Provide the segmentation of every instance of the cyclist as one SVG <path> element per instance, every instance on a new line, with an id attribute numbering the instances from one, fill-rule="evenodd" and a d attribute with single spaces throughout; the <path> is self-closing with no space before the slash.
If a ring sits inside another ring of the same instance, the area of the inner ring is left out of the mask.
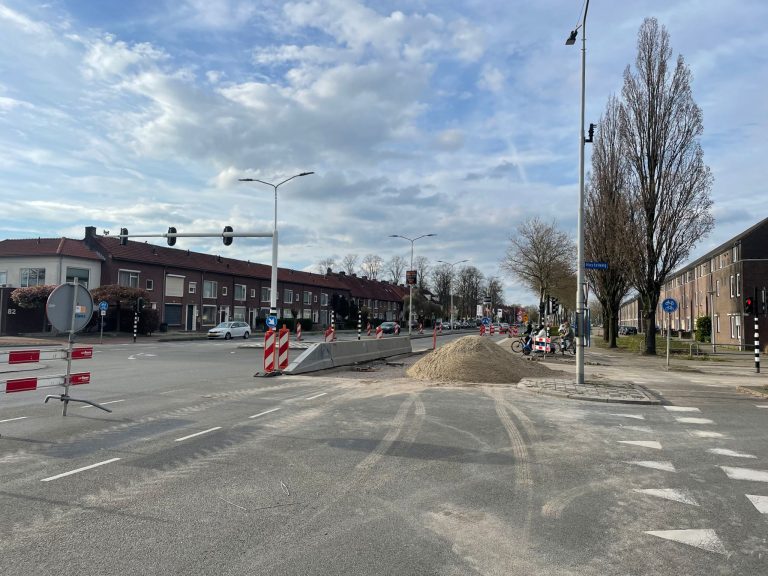
<path id="1" fill-rule="evenodd" d="M 562 340 L 563 344 L 563 350 L 573 346 L 574 338 L 574 333 L 572 327 L 568 321 L 563 321 L 559 328 L 559 334 Z"/>

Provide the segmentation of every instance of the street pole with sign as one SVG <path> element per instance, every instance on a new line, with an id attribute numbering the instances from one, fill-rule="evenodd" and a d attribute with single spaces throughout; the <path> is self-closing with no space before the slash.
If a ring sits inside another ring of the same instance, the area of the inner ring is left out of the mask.
<path id="1" fill-rule="evenodd" d="M 663 310 L 668 314 L 667 321 L 667 331 L 666 354 L 666 365 L 669 369 L 670 361 L 670 352 L 671 330 L 671 314 L 676 311 L 678 307 L 677 301 L 672 298 L 667 298 L 663 301 L 662 306 Z"/>

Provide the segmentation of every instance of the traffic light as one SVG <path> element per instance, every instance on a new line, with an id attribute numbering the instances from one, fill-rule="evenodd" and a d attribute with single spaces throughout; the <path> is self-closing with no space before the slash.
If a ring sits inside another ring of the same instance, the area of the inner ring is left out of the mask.
<path id="1" fill-rule="evenodd" d="M 233 238 L 231 237 L 223 236 L 223 241 L 224 245 L 228 246 L 232 244 Z M 230 226 L 225 226 L 223 232 L 226 233 L 224 234 L 233 232 L 233 228 Z"/>
<path id="2" fill-rule="evenodd" d="M 126 228 L 120 228 L 120 244 L 124 246 L 125 245 L 127 245 L 128 240 L 127 235 L 128 237 L 128 229 Z"/>
<path id="3" fill-rule="evenodd" d="M 167 238 L 167 242 L 169 246 L 174 246 L 176 243 L 176 237 L 174 236 L 168 236 Z M 169 227 L 168 230 L 168 234 L 176 234 L 177 231 L 175 227 Z"/>
<path id="4" fill-rule="evenodd" d="M 594 132 L 596 125 L 592 123 L 590 123 L 588 131 L 588 138 L 585 139 L 585 143 L 592 143 L 594 138 Z"/>
<path id="5" fill-rule="evenodd" d="M 751 296 L 747 296 L 744 301 L 744 314 L 747 315 L 752 315 L 754 310 L 754 300 Z"/>

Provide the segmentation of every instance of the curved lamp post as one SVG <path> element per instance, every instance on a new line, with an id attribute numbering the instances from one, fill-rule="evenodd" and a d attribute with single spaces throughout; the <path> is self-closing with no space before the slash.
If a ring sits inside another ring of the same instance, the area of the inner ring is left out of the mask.
<path id="1" fill-rule="evenodd" d="M 295 178 L 313 174 L 315 172 L 304 172 L 294 175 L 276 184 L 253 178 L 242 178 L 238 181 L 245 182 L 258 182 L 273 187 L 274 191 L 274 218 L 273 227 L 272 256 L 271 286 L 270 293 L 270 315 L 277 315 L 277 254 L 278 248 L 277 213 L 277 193 L 278 187 Z"/>
<path id="2" fill-rule="evenodd" d="M 585 319 L 585 305 L 584 286 L 585 282 L 584 265 L 584 188 L 585 184 L 584 180 L 585 148 L 586 140 L 584 135 L 585 115 L 585 76 L 586 54 L 586 20 L 590 0 L 586 0 L 581 24 L 570 33 L 565 45 L 574 45 L 578 34 L 578 28 L 582 29 L 581 89 L 581 103 L 579 145 L 579 207 L 578 211 L 577 276 L 576 310 L 577 316 L 576 353 L 577 377 L 577 384 L 584 384 L 584 352 L 586 324 Z"/>
<path id="3" fill-rule="evenodd" d="M 411 247 L 410 270 L 413 270 L 414 242 L 422 238 L 435 236 L 438 234 L 431 233 L 419 236 L 415 238 L 410 238 L 400 235 L 391 235 L 388 237 L 397 238 L 401 238 L 410 242 L 411 243 Z M 412 283 L 409 287 L 409 303 L 408 330 L 409 338 L 412 334 L 412 310 L 413 288 Z"/>
<path id="4" fill-rule="evenodd" d="M 452 289 L 453 279 L 453 275 L 452 270 L 455 265 L 468 262 L 470 260 L 466 259 L 452 263 L 446 261 L 438 260 L 437 262 L 445 264 L 449 266 L 451 271 L 451 278 L 449 288 L 450 294 L 451 320 L 451 330 L 455 329 L 454 328 L 454 315 L 453 294 Z"/>

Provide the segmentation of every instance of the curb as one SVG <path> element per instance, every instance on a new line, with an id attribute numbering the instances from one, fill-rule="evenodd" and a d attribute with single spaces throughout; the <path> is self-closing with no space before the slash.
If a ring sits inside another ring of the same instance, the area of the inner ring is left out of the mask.
<path id="1" fill-rule="evenodd" d="M 764 388 L 763 390 L 759 390 L 752 387 L 746 386 L 738 386 L 736 391 L 748 394 L 765 399 L 768 399 L 768 388 Z"/>

